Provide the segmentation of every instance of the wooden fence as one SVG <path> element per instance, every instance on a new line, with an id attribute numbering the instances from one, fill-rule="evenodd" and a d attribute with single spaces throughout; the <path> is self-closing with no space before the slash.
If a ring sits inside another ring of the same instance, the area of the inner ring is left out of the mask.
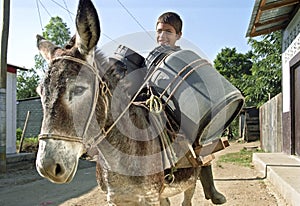
<path id="1" fill-rule="evenodd" d="M 282 144 L 283 140 L 282 129 L 282 93 L 280 93 L 260 107 L 260 135 L 261 145 L 262 149 L 268 152 L 282 152 Z"/>

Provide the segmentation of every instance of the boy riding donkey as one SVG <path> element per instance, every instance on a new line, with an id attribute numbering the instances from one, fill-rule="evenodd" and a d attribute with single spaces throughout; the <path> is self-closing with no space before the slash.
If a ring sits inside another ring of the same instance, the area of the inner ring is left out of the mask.
<path id="1" fill-rule="evenodd" d="M 156 24 L 156 40 L 159 46 L 166 46 L 171 48 L 171 49 L 176 51 L 181 49 L 180 47 L 175 45 L 177 41 L 181 38 L 182 34 L 182 21 L 179 15 L 173 12 L 166 12 L 159 17 Z M 226 199 L 224 195 L 217 191 L 214 184 L 212 169 L 212 165 L 209 163 L 201 167 L 201 171 L 199 177 L 204 190 L 205 196 L 206 199 L 210 199 L 215 204 L 222 204 L 226 202 Z M 146 62 L 147 65 L 147 59 Z"/>

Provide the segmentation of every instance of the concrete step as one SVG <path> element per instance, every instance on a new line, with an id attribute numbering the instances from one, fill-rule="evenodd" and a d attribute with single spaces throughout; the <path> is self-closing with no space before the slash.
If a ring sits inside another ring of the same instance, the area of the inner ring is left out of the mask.
<path id="1" fill-rule="evenodd" d="M 288 155 L 281 153 L 253 153 L 253 163 L 256 169 L 276 187 L 278 191 L 285 199 L 288 203 L 295 206 L 299 205 L 300 195 L 300 161 L 299 157 Z"/>

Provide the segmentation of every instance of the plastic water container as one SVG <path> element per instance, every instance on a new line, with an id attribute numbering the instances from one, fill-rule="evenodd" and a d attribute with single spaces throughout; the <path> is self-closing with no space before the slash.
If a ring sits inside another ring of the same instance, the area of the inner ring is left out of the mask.
<path id="1" fill-rule="evenodd" d="M 225 128 L 230 124 L 239 113 L 242 108 L 244 103 L 244 99 L 240 91 L 227 80 L 208 62 L 192 51 L 188 50 L 174 50 L 164 47 L 158 47 L 150 53 L 146 61 L 150 77 L 150 83 L 157 89 L 163 100 L 174 114 L 173 115 L 180 126 L 180 128 L 187 138 L 200 144 L 208 143 L 220 137 Z"/>

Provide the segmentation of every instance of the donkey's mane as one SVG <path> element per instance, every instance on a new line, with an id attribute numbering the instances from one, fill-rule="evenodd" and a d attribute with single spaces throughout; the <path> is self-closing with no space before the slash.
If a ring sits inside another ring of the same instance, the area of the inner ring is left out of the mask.
<path id="1" fill-rule="evenodd" d="M 95 49 L 95 54 L 94 59 L 96 66 L 98 70 L 99 74 L 108 85 L 109 88 L 113 90 L 115 90 L 114 89 L 119 81 L 124 77 L 124 74 L 119 70 L 117 68 L 115 61 L 110 61 L 110 59 L 98 48 Z"/>

